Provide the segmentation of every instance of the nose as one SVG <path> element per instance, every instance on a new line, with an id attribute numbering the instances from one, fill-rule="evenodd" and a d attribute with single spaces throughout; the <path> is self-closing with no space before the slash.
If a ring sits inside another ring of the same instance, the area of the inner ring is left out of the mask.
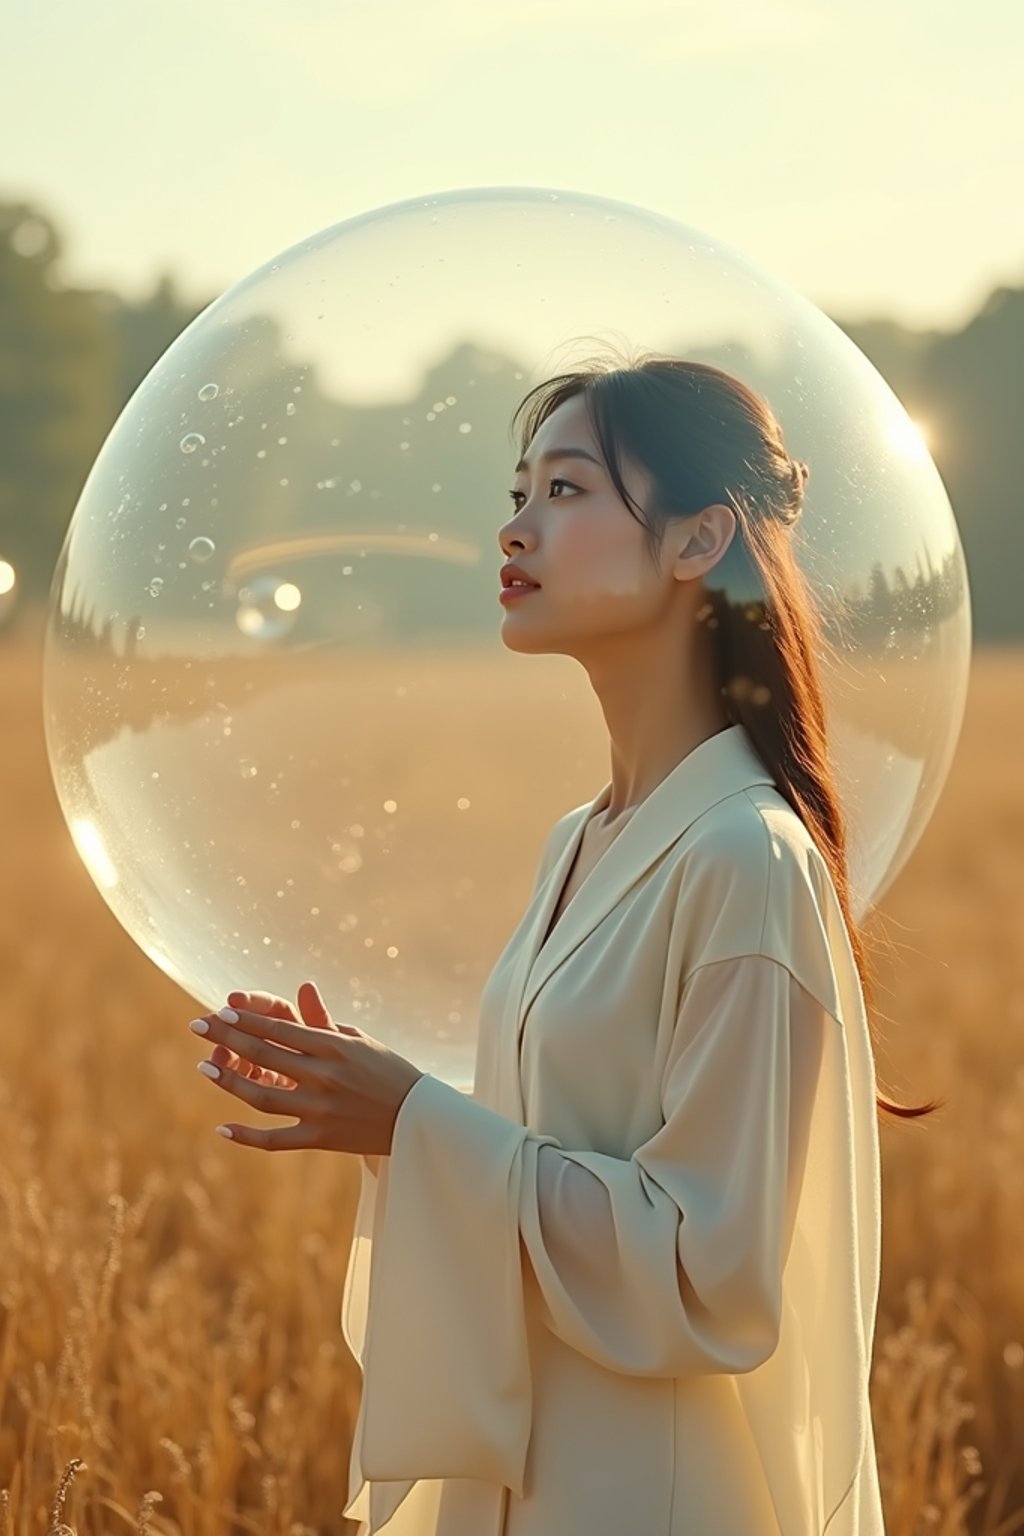
<path id="1" fill-rule="evenodd" d="M 499 531 L 499 546 L 503 554 L 507 556 L 514 551 L 519 552 L 528 547 L 529 541 L 524 538 L 523 530 L 521 526 L 512 533 L 512 525 L 508 524 Z"/>

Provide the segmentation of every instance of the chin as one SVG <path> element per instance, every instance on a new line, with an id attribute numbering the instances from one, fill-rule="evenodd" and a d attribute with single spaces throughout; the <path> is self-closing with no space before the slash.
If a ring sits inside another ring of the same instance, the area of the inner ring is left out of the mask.
<path id="1" fill-rule="evenodd" d="M 539 627 L 533 631 L 529 625 L 518 626 L 514 622 L 501 628 L 500 639 L 506 650 L 523 654 L 552 655 L 563 655 L 579 660 L 576 652 L 570 645 L 560 643 L 548 632 Z"/>
<path id="2" fill-rule="evenodd" d="M 500 640 L 507 650 L 525 653 L 548 653 L 551 649 L 550 645 L 545 644 L 542 636 L 532 636 L 514 624 L 507 626 L 503 625 L 500 632 Z"/>

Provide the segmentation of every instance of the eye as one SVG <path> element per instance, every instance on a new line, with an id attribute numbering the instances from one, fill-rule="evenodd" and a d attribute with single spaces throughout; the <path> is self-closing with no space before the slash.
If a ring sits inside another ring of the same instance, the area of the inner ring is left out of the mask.
<path id="1" fill-rule="evenodd" d="M 549 489 L 556 485 L 567 486 L 575 491 L 581 489 L 562 477 L 555 477 L 549 483 Z M 521 497 L 525 501 L 526 497 L 524 492 L 512 489 L 508 493 L 518 512 L 519 508 L 516 498 Z"/>

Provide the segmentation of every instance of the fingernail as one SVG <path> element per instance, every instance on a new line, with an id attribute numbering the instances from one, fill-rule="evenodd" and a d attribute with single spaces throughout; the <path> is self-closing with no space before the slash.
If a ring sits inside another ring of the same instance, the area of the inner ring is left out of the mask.
<path id="1" fill-rule="evenodd" d="M 203 1035 L 207 1034 L 209 1029 L 209 1023 L 204 1019 L 198 1018 L 191 1021 L 189 1025 L 190 1030 L 198 1034 Z"/>
<path id="2" fill-rule="evenodd" d="M 237 1012 L 230 1008 L 225 1006 L 219 1010 L 217 1016 L 224 1021 L 229 1023 L 233 1023 L 238 1021 L 239 1016 Z"/>
<path id="3" fill-rule="evenodd" d="M 220 1070 L 210 1062 L 202 1061 L 197 1064 L 197 1071 L 214 1080 L 220 1079 Z"/>

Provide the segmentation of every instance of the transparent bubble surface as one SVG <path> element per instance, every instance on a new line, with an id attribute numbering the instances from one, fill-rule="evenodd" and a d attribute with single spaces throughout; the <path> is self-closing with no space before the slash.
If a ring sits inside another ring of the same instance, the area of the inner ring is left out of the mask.
<path id="1" fill-rule="evenodd" d="M 857 912 L 884 893 L 918 842 L 944 783 L 962 724 L 970 656 L 970 598 L 955 518 L 921 433 L 868 360 L 818 309 L 743 257 L 687 225 L 605 198 L 533 188 L 479 188 L 401 202 L 334 225 L 272 259 L 203 311 L 161 357 L 113 427 L 82 490 L 56 570 L 44 655 L 45 728 L 55 786 L 77 849 L 110 909 L 152 960 L 210 1010 L 233 988 L 266 989 L 294 999 L 302 979 L 317 980 L 336 1019 L 358 1024 L 429 1071 L 464 1089 L 472 1082 L 481 987 L 526 906 L 545 834 L 560 815 L 594 796 L 610 777 L 606 733 L 584 670 L 565 654 L 525 655 L 504 644 L 498 577 L 515 460 L 510 416 L 527 389 L 612 343 L 689 357 L 727 368 L 765 396 L 811 475 L 796 548 L 840 657 L 825 668 L 830 742 L 851 836 L 851 875 Z"/>

